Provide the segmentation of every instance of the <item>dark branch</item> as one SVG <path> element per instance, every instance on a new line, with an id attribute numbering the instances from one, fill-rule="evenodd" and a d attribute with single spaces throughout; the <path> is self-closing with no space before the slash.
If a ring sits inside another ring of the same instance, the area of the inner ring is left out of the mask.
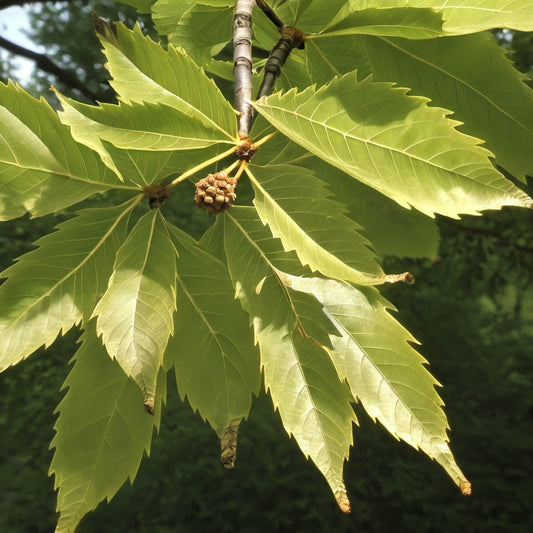
<path id="1" fill-rule="evenodd" d="M 272 8 L 267 4 L 265 0 L 256 0 L 256 4 L 265 14 L 278 29 L 281 32 L 285 26 L 285 25 Z"/>
<path id="2" fill-rule="evenodd" d="M 0 10 L 15 6 L 22 7 L 27 5 L 34 4 L 52 3 L 56 0 L 0 0 Z M 89 0 L 61 0 L 61 2 L 70 3 L 76 2 L 76 1 L 80 2 L 84 4 L 88 4 Z"/>
<path id="3" fill-rule="evenodd" d="M 304 34 L 295 28 L 287 27 L 282 30 L 282 35 L 278 42 L 275 44 L 265 65 L 264 72 L 264 76 L 258 92 L 257 99 L 271 94 L 274 87 L 275 81 L 280 74 L 282 68 L 293 49 L 301 46 L 304 39 Z"/>
<path id="4" fill-rule="evenodd" d="M 254 4 L 254 0 L 237 0 L 235 8 L 233 23 L 233 45 L 234 49 L 233 60 L 234 67 L 233 71 L 235 83 L 235 107 L 239 113 L 238 122 L 238 131 L 240 138 L 244 139 L 248 137 L 251 124 L 252 108 L 250 103 L 251 99 L 252 85 L 252 11 Z"/>
<path id="5" fill-rule="evenodd" d="M 47 57 L 46 55 L 32 51 L 14 43 L 0 36 L 0 46 L 12 53 L 31 60 L 35 62 L 36 67 L 55 76 L 66 85 L 81 92 L 88 100 L 96 101 L 98 97 L 76 78 L 76 76 L 60 67 Z"/>

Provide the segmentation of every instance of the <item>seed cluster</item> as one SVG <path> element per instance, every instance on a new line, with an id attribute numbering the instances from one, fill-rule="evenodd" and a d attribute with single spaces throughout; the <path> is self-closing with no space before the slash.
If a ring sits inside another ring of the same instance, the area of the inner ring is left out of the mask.
<path id="1" fill-rule="evenodd" d="M 212 175 L 211 173 L 205 178 L 201 179 L 196 185 L 195 204 L 213 214 L 219 213 L 232 206 L 236 198 L 235 189 L 238 181 L 233 177 L 228 176 L 226 172 L 222 171 Z"/>

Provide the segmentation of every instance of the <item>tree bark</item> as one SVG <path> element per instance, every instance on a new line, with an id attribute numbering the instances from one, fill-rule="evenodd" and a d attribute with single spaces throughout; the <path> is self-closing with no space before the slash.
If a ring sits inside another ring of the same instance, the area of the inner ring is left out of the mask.
<path id="1" fill-rule="evenodd" d="M 252 11 L 254 4 L 254 0 L 237 0 L 235 8 L 233 23 L 233 42 L 234 52 L 233 56 L 235 89 L 235 107 L 239 113 L 238 122 L 238 131 L 240 139 L 247 139 L 251 125 L 252 108 L 250 103 L 252 91 Z"/>

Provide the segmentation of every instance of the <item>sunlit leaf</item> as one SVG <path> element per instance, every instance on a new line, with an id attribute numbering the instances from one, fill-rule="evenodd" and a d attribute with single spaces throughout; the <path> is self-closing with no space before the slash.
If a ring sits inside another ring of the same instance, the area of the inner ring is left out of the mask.
<path id="1" fill-rule="evenodd" d="M 348 284 L 331 280 L 301 278 L 292 276 L 284 276 L 284 280 L 290 287 L 313 295 L 321 302 L 340 334 L 330 335 L 335 364 L 340 375 L 348 381 L 353 395 L 360 400 L 371 417 L 380 421 L 393 435 L 422 450 L 439 463 L 462 490 L 469 490 L 470 484 L 457 465 L 449 448 L 447 435 L 448 423 L 441 407 L 443 403 L 435 391 L 436 381 L 423 366 L 424 360 L 410 344 L 417 341 L 386 311 L 392 306 L 374 289 L 366 287 L 359 290 Z"/>
<path id="2" fill-rule="evenodd" d="M 16 263 L 0 275 L 9 278 L 0 288 L 0 368 L 4 369 L 27 357 L 42 345 L 49 346 L 59 334 L 65 332 L 91 314 L 96 303 L 106 289 L 107 281 L 112 272 L 115 255 L 123 239 L 129 215 L 134 204 L 130 203 L 116 207 L 85 210 L 58 226 L 58 230 L 36 241 L 38 248 L 22 256 Z"/>
<path id="3" fill-rule="evenodd" d="M 266 387 L 272 397 L 274 405 L 279 410 L 283 424 L 287 432 L 294 437 L 305 455 L 311 458 L 325 477 L 339 504 L 344 511 L 350 510 L 342 475 L 343 464 L 347 457 L 352 440 L 352 423 L 356 419 L 350 404 L 350 396 L 344 388 L 326 351 L 305 334 L 290 294 L 279 278 L 278 272 L 265 250 L 277 244 L 270 238 L 252 208 L 234 208 L 221 219 L 224 226 L 224 242 L 229 271 L 237 290 L 237 294 L 253 323 L 256 340 L 259 346 Z"/>
<path id="4" fill-rule="evenodd" d="M 0 220 L 6 220 L 18 217 L 28 212 L 33 216 L 40 216 L 57 211 L 79 202 L 94 193 L 104 191 L 120 185 L 119 178 L 100 161 L 97 154 L 74 141 L 69 132 L 69 128 L 61 124 L 57 115 L 43 99 L 37 100 L 18 87 L 10 83 L 6 85 L 0 83 Z"/>
<path id="5" fill-rule="evenodd" d="M 417 8 L 431 8 L 441 15 L 444 21 L 443 28 L 445 32 L 451 34 L 474 33 L 493 28 L 507 28 L 524 31 L 533 31 L 533 13 L 530 0 L 456 0 L 452 3 L 446 0 L 350 0 L 351 11 L 364 10 L 370 8 L 400 8 L 404 7 Z"/>
<path id="6" fill-rule="evenodd" d="M 373 8 L 354 11 L 337 23 L 329 27 L 313 39 L 322 39 L 331 36 L 360 34 L 402 37 L 409 39 L 426 39 L 442 35 L 442 16 L 431 8 L 418 8 L 400 7 L 387 9 L 379 8 Z"/>
<path id="7" fill-rule="evenodd" d="M 291 91 L 284 95 L 277 94 L 260 100 L 254 107 L 283 133 L 322 159 L 376 189 L 406 207 L 410 205 L 431 216 L 436 212 L 457 218 L 460 213 L 477 214 L 482 210 L 499 208 L 504 205 L 531 206 L 531 199 L 494 169 L 489 159 L 490 152 L 480 146 L 478 140 L 458 132 L 455 128 L 456 123 L 445 117 L 447 112 L 441 109 L 428 107 L 425 99 L 406 95 L 406 89 L 394 88 L 390 84 L 373 82 L 368 79 L 358 83 L 354 73 L 350 73 L 317 90 L 312 87 L 301 93 Z"/>
<path id="8" fill-rule="evenodd" d="M 347 280 L 355 283 L 375 285 L 383 283 L 385 278 L 366 239 L 358 231 L 362 229 L 344 215 L 343 205 L 328 198 L 331 194 L 322 182 L 310 170 L 288 165 L 272 165 L 268 167 L 252 167 L 247 170 L 254 187 L 255 195 L 254 203 L 263 222 L 269 226 L 274 236 L 280 238 L 286 250 L 295 250 L 302 264 L 309 265 L 312 270 L 317 270 L 329 277 Z"/>
<path id="9" fill-rule="evenodd" d="M 118 251 L 113 274 L 109 281 L 108 289 L 96 306 L 93 315 L 97 317 L 97 334 L 101 336 L 110 356 L 117 360 L 127 375 L 133 377 L 143 392 L 146 401 L 153 401 L 157 376 L 162 365 L 164 352 L 173 329 L 173 314 L 176 308 L 175 280 L 176 276 L 176 266 L 175 251 L 162 216 L 158 209 L 153 209 L 139 220 Z"/>
<path id="10" fill-rule="evenodd" d="M 237 136 L 236 116 L 234 111 L 212 80 L 180 49 L 170 46 L 167 51 L 148 37 L 144 36 L 137 25 L 131 32 L 121 24 L 116 24 L 118 46 L 102 38 L 109 69 L 113 79 L 110 83 L 124 102 L 144 102 L 167 105 L 197 121 L 205 128 L 226 136 L 230 140 L 234 140 Z"/>
<path id="11" fill-rule="evenodd" d="M 487 33 L 426 41 L 418 43 L 404 40 L 366 37 L 363 43 L 377 80 L 393 80 L 412 89 L 413 93 L 431 98 L 432 104 L 446 107 L 454 112 L 454 117 L 465 123 L 460 126 L 461 131 L 478 137 L 486 141 L 486 146 L 495 154 L 498 163 L 515 176 L 522 177 L 533 174 L 533 152 L 530 148 L 533 144 L 533 92 L 524 82 L 524 76 L 514 69 L 502 50 Z"/>

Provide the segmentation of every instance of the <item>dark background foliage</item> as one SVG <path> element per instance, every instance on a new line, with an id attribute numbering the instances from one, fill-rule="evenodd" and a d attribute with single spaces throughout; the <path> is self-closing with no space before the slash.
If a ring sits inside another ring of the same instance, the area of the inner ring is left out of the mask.
<path id="1" fill-rule="evenodd" d="M 82 521 L 78 532 L 126 533 L 215 532 L 403 531 L 530 532 L 533 465 L 532 396 L 533 366 L 533 215 L 525 210 L 506 209 L 481 217 L 467 217 L 461 222 L 439 219 L 442 240 L 438 257 L 432 261 L 385 258 L 389 270 L 412 270 L 418 279 L 415 287 L 391 286 L 386 295 L 401 309 L 397 317 L 423 343 L 421 351 L 430 360 L 432 373 L 445 385 L 441 390 L 451 427 L 452 449 L 475 490 L 470 498 L 463 497 L 436 463 L 392 438 L 357 407 L 360 426 L 354 430 L 355 444 L 345 474 L 353 509 L 351 516 L 341 515 L 320 473 L 303 458 L 294 441 L 287 438 L 267 396 L 256 399 L 250 418 L 240 428 L 236 470 L 224 471 L 219 461 L 219 442 L 213 431 L 179 399 L 172 381 L 159 437 L 154 439 L 151 457 L 143 462 L 134 485 L 126 485 L 109 504 L 104 503 Z M 0 415 L 0 531 L 7 533 L 47 533 L 53 531 L 56 516 L 53 480 L 47 476 L 55 408 L 64 394 L 59 390 L 69 370 L 68 362 L 76 347 L 77 332 L 71 332 L 48 349 L 0 375 L 3 405 Z M 31 35 L 34 42 L 45 45 L 47 57 L 63 70 L 72 74 L 99 100 L 112 100 L 88 11 L 95 8 L 101 15 L 133 22 L 133 12 L 106 0 L 76 2 L 34 4 Z M 46 217 L 30 221 L 25 218 L 2 224 L 0 236 L 0 267 L 7 267 L 15 257 L 33 248 L 30 244 L 57 224 L 57 218 Z M 180 195 L 174 195 L 171 203 L 178 225 L 199 237 L 209 220 L 191 205 L 186 188 Z M 531 34 L 500 32 L 501 45 L 511 49 L 518 67 L 524 72 L 533 73 L 533 42 Z M 51 83 L 70 96 L 87 99 L 79 89 L 43 70 L 37 70 L 29 88 L 43 94 Z M 9 60 L 0 65 L 0 77 L 15 76 Z M 97 197 L 92 204 L 111 202 L 109 197 Z"/>

